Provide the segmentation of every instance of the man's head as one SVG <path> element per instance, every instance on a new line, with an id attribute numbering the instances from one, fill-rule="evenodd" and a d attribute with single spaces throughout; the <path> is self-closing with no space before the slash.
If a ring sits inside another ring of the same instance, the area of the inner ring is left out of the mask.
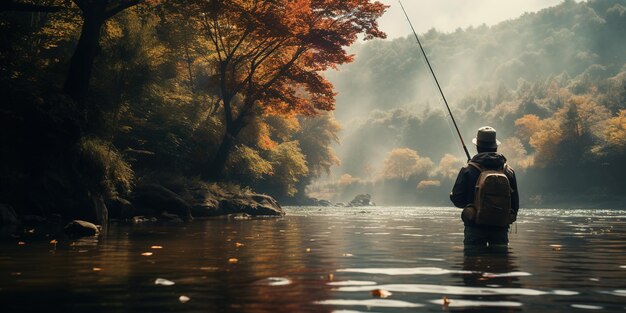
<path id="1" fill-rule="evenodd" d="M 496 133 L 495 129 L 489 126 L 485 126 L 478 129 L 477 136 L 471 141 L 476 145 L 478 153 L 489 152 L 496 152 L 497 148 L 500 143 L 496 138 Z"/>

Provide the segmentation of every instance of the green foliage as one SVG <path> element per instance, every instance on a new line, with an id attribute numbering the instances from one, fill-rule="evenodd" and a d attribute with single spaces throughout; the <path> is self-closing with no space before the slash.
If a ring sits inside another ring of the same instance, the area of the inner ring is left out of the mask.
<path id="1" fill-rule="evenodd" d="M 78 169 L 82 176 L 85 183 L 91 187 L 90 190 L 99 192 L 110 198 L 126 194 L 130 191 L 133 185 L 134 173 L 129 164 L 125 161 L 121 155 L 111 144 L 96 138 L 85 137 L 80 140 L 78 144 Z"/>
<path id="2" fill-rule="evenodd" d="M 297 141 L 288 141 L 280 144 L 270 154 L 269 158 L 273 166 L 274 178 L 271 182 L 274 185 L 278 187 L 279 196 L 293 196 L 298 192 L 297 185 L 299 180 L 307 175 L 309 170 L 307 166 L 306 159 L 301 150 Z"/>
<path id="3" fill-rule="evenodd" d="M 272 163 L 261 156 L 257 150 L 244 145 L 239 145 L 235 147 L 235 152 L 231 154 L 231 158 L 228 160 L 226 171 L 232 177 L 240 181 L 256 181 L 260 180 L 265 176 L 273 174 L 273 168 Z"/>

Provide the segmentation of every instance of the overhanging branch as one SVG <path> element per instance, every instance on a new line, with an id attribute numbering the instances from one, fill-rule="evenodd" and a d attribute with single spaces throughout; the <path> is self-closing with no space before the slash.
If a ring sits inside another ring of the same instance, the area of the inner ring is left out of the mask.
<path id="1" fill-rule="evenodd" d="M 0 12 L 9 11 L 32 12 L 46 12 L 50 13 L 57 12 L 63 9 L 63 7 L 57 6 L 38 5 L 18 2 L 14 1 L 6 0 L 0 1 Z"/>

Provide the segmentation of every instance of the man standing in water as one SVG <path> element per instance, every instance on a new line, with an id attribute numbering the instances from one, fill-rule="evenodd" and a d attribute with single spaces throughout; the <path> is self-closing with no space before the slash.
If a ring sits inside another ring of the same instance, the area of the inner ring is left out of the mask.
<path id="1" fill-rule="evenodd" d="M 515 220 L 519 206 L 519 198 L 515 174 L 512 168 L 506 164 L 506 158 L 501 154 L 497 153 L 497 148 L 500 143 L 496 138 L 496 131 L 492 127 L 486 126 L 478 129 L 477 137 L 472 140 L 476 146 L 478 154 L 471 159 L 466 166 L 461 169 L 458 175 L 450 197 L 455 206 L 463 209 L 462 217 L 465 227 L 464 245 L 508 245 L 508 233 L 509 225 Z"/>

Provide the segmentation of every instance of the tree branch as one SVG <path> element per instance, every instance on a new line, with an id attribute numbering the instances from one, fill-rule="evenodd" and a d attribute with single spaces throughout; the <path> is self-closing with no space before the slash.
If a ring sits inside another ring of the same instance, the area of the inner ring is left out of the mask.
<path id="1" fill-rule="evenodd" d="M 130 0 L 126 1 L 123 1 L 118 5 L 105 12 L 104 17 L 105 21 L 106 20 L 114 16 L 122 11 L 138 4 L 143 1 L 141 0 Z"/>
<path id="2" fill-rule="evenodd" d="M 8 0 L 4 0 L 0 2 L 0 12 L 9 11 L 32 12 L 46 12 L 50 13 L 57 12 L 63 9 L 63 7 L 57 6 L 38 5 L 25 3 L 21 3 L 14 1 Z"/>

